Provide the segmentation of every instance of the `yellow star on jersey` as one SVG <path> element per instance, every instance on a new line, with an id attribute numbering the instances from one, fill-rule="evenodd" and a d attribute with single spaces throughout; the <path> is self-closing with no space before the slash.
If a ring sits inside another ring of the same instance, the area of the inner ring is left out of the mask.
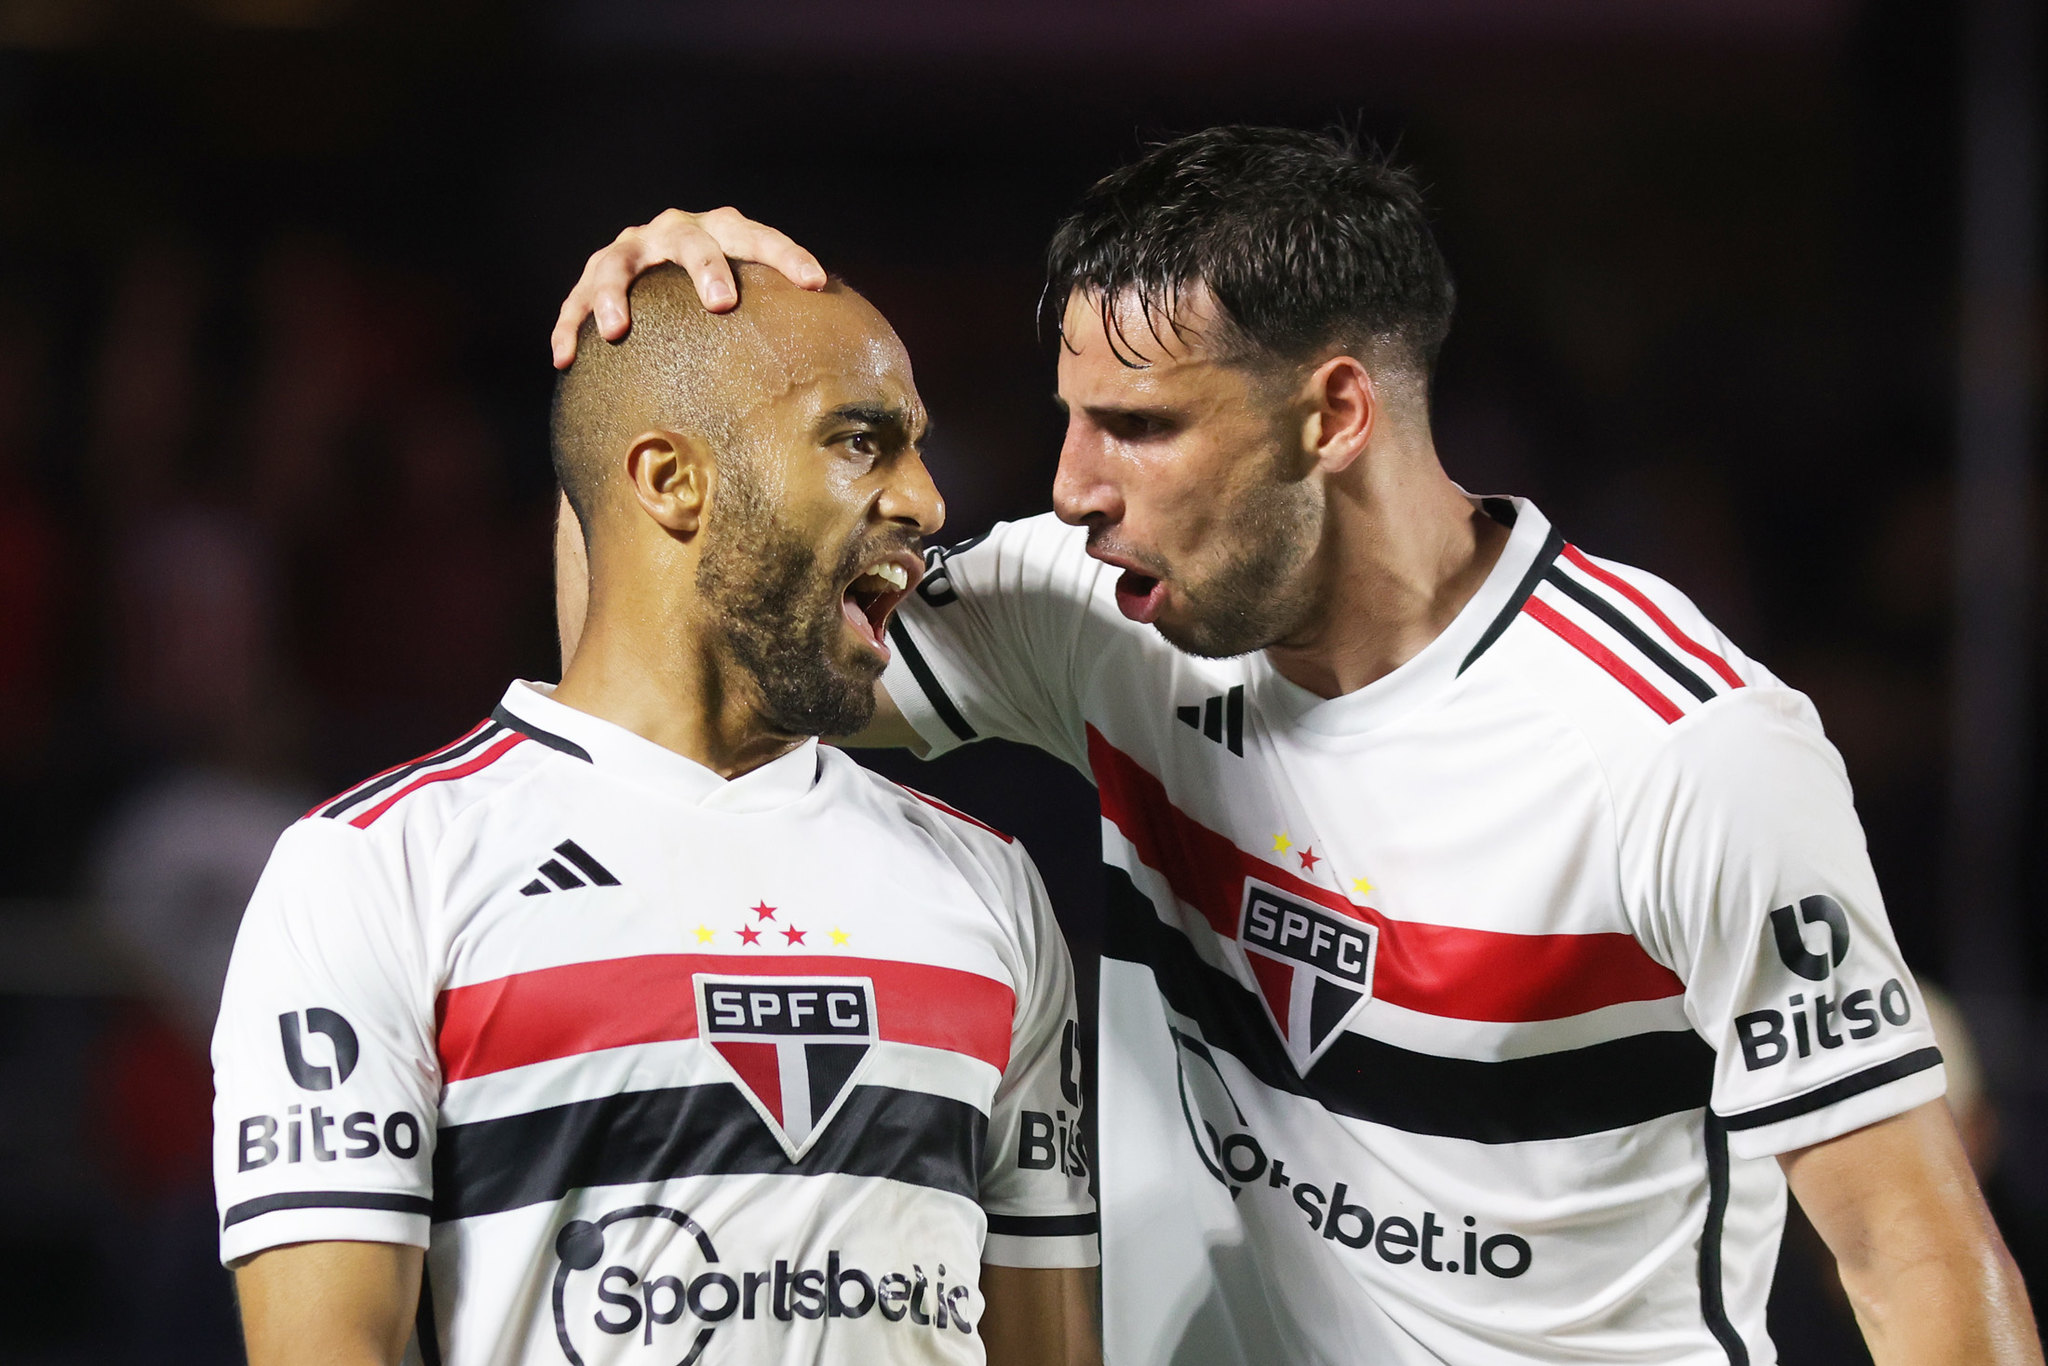
<path id="1" fill-rule="evenodd" d="M 1372 892 L 1373 886 L 1367 878 L 1363 877 L 1351 878 L 1351 882 L 1354 892 L 1362 896 Z"/>
<path id="2" fill-rule="evenodd" d="M 1292 846 L 1292 841 L 1284 831 L 1272 835 L 1272 851 L 1276 853 L 1286 853 Z"/>
<path id="3" fill-rule="evenodd" d="M 712 943 L 715 937 L 715 931 L 701 924 L 696 929 L 697 942 L 701 944 Z"/>
<path id="4" fill-rule="evenodd" d="M 830 937 L 834 946 L 845 946 L 851 936 L 846 932 L 836 927 L 830 931 Z"/>

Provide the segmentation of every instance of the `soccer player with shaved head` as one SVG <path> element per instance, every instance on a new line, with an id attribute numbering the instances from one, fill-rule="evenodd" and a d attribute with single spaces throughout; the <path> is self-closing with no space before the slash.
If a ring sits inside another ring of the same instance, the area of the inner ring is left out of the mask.
<path id="1" fill-rule="evenodd" d="M 918 448 L 927 422 L 901 342 L 868 301 L 836 281 L 810 293 L 763 269 L 741 272 L 742 311 L 709 314 L 679 269 L 646 274 L 632 290 L 641 325 L 616 344 L 587 329 L 580 359 L 558 379 L 552 434 L 556 469 L 588 543 L 588 610 L 575 660 L 557 687 L 514 681 L 491 716 L 450 746 L 377 775 L 313 809 L 282 838 L 241 927 L 215 1038 L 217 1176 L 224 1260 L 235 1269 L 252 1364 L 759 1363 L 1094 1363 L 1096 1229 L 1084 1149 L 1071 965 L 1033 866 L 1008 836 L 872 774 L 817 741 L 870 723 L 891 613 L 923 573 L 916 546 L 943 518 Z"/>
<path id="2" fill-rule="evenodd" d="M 1094 186 L 1053 235 L 1045 299 L 1058 339 L 1058 398 L 1069 419 L 1049 513 L 941 552 L 889 631 L 895 647 L 871 739 L 937 752 L 996 735 L 1062 756 L 1099 788 L 1109 897 L 1102 976 L 1100 1159 L 1106 1351 L 1116 1366 L 1594 1362 L 1761 1366 L 1776 1360 L 1764 1313 L 1789 1187 L 1831 1248 L 1875 1359 L 1886 1366 L 2041 1362 L 2024 1288 L 1982 1201 L 1945 1104 L 1942 1058 L 1884 912 L 1843 769 L 1808 700 L 1744 653 L 1668 583 L 1579 549 L 1527 499 L 1469 495 L 1440 463 L 1429 420 L 1429 378 L 1452 319 L 1452 285 L 1410 176 L 1340 139 L 1281 129 L 1216 128 L 1157 147 Z M 664 216 L 594 257 L 563 318 L 594 308 L 608 337 L 628 325 L 619 283 L 651 260 L 682 262 L 714 293 L 730 252 L 808 279 L 816 265 L 779 235 L 728 212 Z"/>

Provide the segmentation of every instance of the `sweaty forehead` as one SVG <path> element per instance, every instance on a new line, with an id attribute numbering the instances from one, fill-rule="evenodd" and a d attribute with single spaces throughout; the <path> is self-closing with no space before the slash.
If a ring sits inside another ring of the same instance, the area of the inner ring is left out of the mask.
<path id="1" fill-rule="evenodd" d="M 837 283 L 819 294 L 789 288 L 752 291 L 732 317 L 744 320 L 752 333 L 755 372 L 749 385 L 762 405 L 834 406 L 852 401 L 912 409 L 917 404 L 907 352 L 889 324 L 866 300 Z"/>

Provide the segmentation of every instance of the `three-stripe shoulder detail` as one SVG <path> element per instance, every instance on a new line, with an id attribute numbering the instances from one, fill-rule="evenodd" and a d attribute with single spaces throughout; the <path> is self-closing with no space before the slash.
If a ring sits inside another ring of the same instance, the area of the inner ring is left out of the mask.
<path id="1" fill-rule="evenodd" d="M 462 778 L 487 768 L 530 737 L 494 719 L 487 719 L 450 745 L 387 770 L 308 811 L 305 818 L 337 819 L 362 830 L 367 828 L 403 798 L 425 786 Z"/>
<path id="2" fill-rule="evenodd" d="M 1722 655 L 1687 632 L 1635 584 L 1584 555 L 1577 547 L 1566 543 L 1543 571 L 1519 609 L 1598 668 L 1667 724 L 1676 722 L 1697 707 L 1744 686 L 1742 678 Z"/>

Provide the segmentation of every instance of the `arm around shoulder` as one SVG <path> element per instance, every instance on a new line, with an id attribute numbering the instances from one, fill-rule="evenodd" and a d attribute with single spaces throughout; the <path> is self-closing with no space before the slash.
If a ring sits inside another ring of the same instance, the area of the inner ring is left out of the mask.
<path id="1" fill-rule="evenodd" d="M 1983 1200 L 1945 1102 L 1934 1101 L 1874 1124 L 1780 1157 L 1793 1193 L 1836 1259 L 1844 1286 L 1877 1366 L 1964 1366 L 2040 1366 L 2043 1350 L 2023 1282 Z"/>

